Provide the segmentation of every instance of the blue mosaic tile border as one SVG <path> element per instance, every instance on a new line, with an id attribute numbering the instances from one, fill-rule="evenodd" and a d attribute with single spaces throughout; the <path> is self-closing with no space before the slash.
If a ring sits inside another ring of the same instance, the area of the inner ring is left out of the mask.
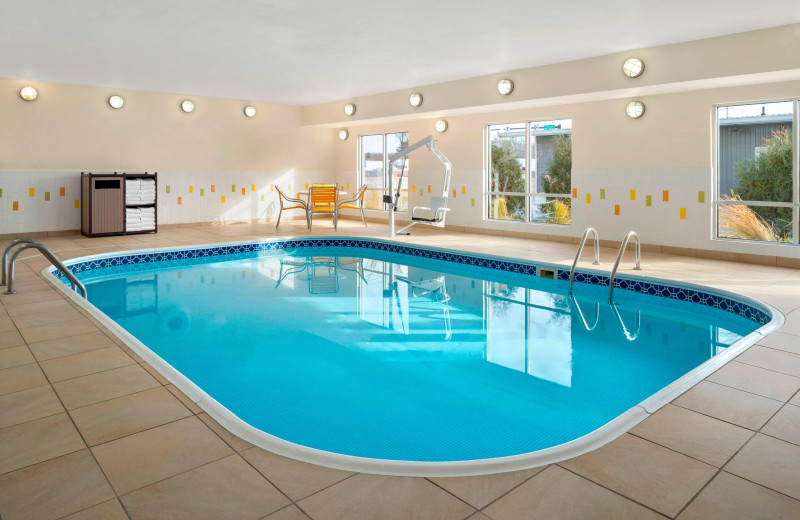
<path id="1" fill-rule="evenodd" d="M 72 263 L 67 266 L 75 274 L 95 269 L 164 261 L 187 260 L 254 252 L 265 252 L 312 247 L 340 247 L 370 249 L 419 257 L 522 274 L 536 275 L 537 265 L 506 260 L 485 258 L 465 254 L 428 249 L 420 246 L 409 246 L 365 239 L 309 238 L 270 241 L 149 253 L 136 253 Z M 734 313 L 762 325 L 769 323 L 772 318 L 768 313 L 749 304 L 726 297 L 697 290 L 640 280 L 617 277 L 614 282 L 615 288 L 656 296 L 696 303 Z M 596 285 L 608 286 L 609 276 L 576 271 L 574 281 Z M 558 280 L 569 280 L 569 270 L 546 265 L 556 271 Z M 53 268 L 50 272 L 66 283 L 66 278 Z"/>

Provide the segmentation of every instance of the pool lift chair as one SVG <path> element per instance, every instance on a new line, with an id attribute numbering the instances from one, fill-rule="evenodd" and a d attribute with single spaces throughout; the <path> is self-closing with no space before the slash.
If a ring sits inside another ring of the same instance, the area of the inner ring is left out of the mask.
<path id="1" fill-rule="evenodd" d="M 446 214 L 451 209 L 447 207 L 449 189 L 452 167 L 451 162 L 438 150 L 433 134 L 405 148 L 394 154 L 389 155 L 389 164 L 388 175 L 391 180 L 393 173 L 393 166 L 395 161 L 403 158 L 403 168 L 397 183 L 397 188 L 394 195 L 383 195 L 383 202 L 390 205 L 389 212 L 389 234 L 391 238 L 397 235 L 410 235 L 406 230 L 417 224 L 424 224 L 441 228 L 445 226 Z M 411 223 L 395 233 L 395 213 L 399 205 L 402 182 L 405 171 L 406 159 L 411 153 L 423 147 L 427 148 L 444 164 L 445 170 L 441 197 L 431 197 L 430 207 L 414 206 L 411 212 Z"/>

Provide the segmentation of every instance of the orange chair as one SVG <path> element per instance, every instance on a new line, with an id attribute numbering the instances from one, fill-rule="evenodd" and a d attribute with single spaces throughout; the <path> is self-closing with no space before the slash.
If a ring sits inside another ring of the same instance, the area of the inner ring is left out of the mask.
<path id="1" fill-rule="evenodd" d="M 337 216 L 338 214 L 338 210 L 342 208 L 360 210 L 361 214 L 362 221 L 366 227 L 367 226 L 364 213 L 364 199 L 365 193 L 367 189 L 367 185 L 365 183 L 357 192 L 353 199 L 342 201 L 337 204 Z"/>
<path id="2" fill-rule="evenodd" d="M 309 230 L 312 227 L 314 214 L 318 213 L 329 214 L 333 216 L 335 230 L 337 226 L 337 204 L 338 188 L 330 186 L 312 186 L 310 190 L 308 210 L 309 220 Z"/>
<path id="3" fill-rule="evenodd" d="M 296 199 L 288 197 L 277 185 L 276 187 L 277 192 L 278 190 L 280 207 L 278 221 L 276 225 L 276 229 L 278 228 L 281 219 L 281 215 L 284 210 L 301 209 L 304 211 L 309 229 L 311 229 L 311 224 L 310 222 L 307 203 L 298 197 Z"/>

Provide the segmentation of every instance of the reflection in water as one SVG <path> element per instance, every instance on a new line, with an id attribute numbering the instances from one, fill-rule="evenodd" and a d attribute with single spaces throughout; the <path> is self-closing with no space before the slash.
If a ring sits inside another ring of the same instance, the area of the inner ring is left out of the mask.
<path id="1" fill-rule="evenodd" d="M 269 256 L 233 255 L 227 260 L 197 258 L 176 264 L 126 266 L 82 273 L 91 302 L 228 409 L 255 427 L 298 444 L 351 455 L 408 460 L 459 460 L 509 455 L 554 445 L 590 432 L 667 385 L 757 327 L 753 323 L 733 315 L 693 304 L 621 291 L 615 293 L 616 306 L 609 306 L 604 288 L 578 284 L 571 299 L 564 282 L 372 251 L 364 258 L 360 250 L 331 248 L 304 255 L 285 251 Z"/>

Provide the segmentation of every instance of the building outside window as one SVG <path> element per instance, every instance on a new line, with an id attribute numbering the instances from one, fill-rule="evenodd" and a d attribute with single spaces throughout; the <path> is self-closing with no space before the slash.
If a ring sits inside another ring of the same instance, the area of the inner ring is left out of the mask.
<path id="1" fill-rule="evenodd" d="M 716 238 L 798 244 L 798 178 L 796 154 L 797 139 L 795 131 L 796 100 L 717 107 L 717 147 Z"/>
<path id="2" fill-rule="evenodd" d="M 571 119 L 490 125 L 488 129 L 488 219 L 497 220 L 571 225 L 571 172 L 572 168 Z"/>
<path id="3" fill-rule="evenodd" d="M 408 132 L 396 132 L 387 134 L 363 135 L 360 139 L 360 160 L 359 171 L 360 179 L 359 186 L 366 183 L 368 187 L 365 196 L 365 209 L 387 209 L 387 205 L 383 204 L 383 195 L 393 193 L 397 186 L 397 182 L 404 168 L 405 169 L 403 181 L 401 187 L 401 194 L 398 211 L 406 211 L 408 206 L 408 187 L 409 159 L 395 161 L 393 179 L 388 179 L 388 156 L 406 147 L 409 139 Z"/>

